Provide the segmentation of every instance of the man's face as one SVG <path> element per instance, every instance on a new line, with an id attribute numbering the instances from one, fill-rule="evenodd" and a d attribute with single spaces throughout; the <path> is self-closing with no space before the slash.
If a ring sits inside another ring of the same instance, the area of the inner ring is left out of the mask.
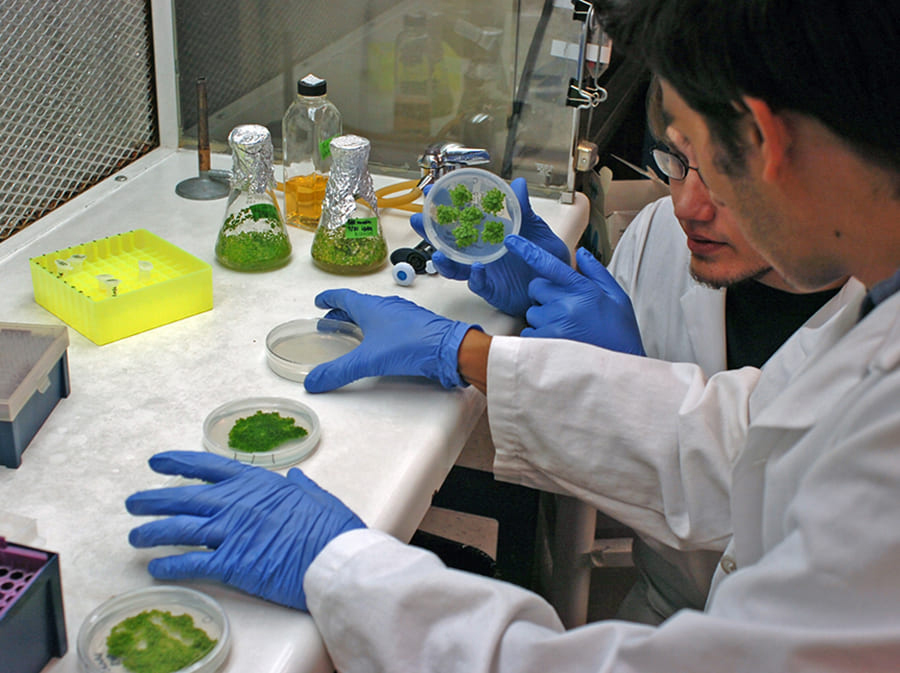
<path id="1" fill-rule="evenodd" d="M 708 189 L 711 203 L 717 207 L 731 209 L 737 229 L 764 260 L 768 262 L 787 283 L 795 289 L 813 291 L 829 285 L 846 275 L 839 262 L 839 256 L 820 248 L 822 233 L 804 212 L 783 192 L 762 180 L 763 166 L 758 150 L 752 149 L 748 152 L 745 170 L 738 174 L 733 170 L 726 173 L 723 151 L 713 140 L 703 117 L 692 109 L 667 82 L 662 81 L 663 107 L 671 120 L 670 128 L 690 144 L 694 152 L 699 172 Z"/>
<path id="2" fill-rule="evenodd" d="M 687 244 L 691 253 L 690 270 L 693 277 L 700 282 L 715 288 L 726 287 L 750 278 L 755 278 L 767 284 L 773 284 L 770 280 L 779 280 L 769 264 L 748 243 L 737 226 L 729 209 L 713 203 L 707 188 L 695 170 L 688 170 L 687 175 L 683 180 L 670 180 L 670 190 L 674 205 L 674 212 L 687 237 Z M 667 131 L 667 145 L 674 152 L 681 155 L 690 166 L 697 166 L 697 158 L 691 145 L 680 132 L 670 127 Z"/>

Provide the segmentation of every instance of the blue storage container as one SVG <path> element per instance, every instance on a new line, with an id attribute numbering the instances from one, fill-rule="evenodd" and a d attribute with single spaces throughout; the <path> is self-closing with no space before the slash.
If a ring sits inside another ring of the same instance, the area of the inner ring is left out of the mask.
<path id="1" fill-rule="evenodd" d="M 19 467 L 23 452 L 61 398 L 68 396 L 70 389 L 67 357 L 68 333 L 65 326 L 34 325 L 15 323 L 0 323 L 0 464 L 13 468 Z"/>

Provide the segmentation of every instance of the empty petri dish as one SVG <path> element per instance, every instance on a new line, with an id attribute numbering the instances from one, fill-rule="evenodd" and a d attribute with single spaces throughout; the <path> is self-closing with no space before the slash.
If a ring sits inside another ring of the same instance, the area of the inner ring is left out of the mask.
<path id="1" fill-rule="evenodd" d="M 233 401 L 219 406 L 208 415 L 203 424 L 203 445 L 207 451 L 243 462 L 272 469 L 276 469 L 296 464 L 312 453 L 318 443 L 321 431 L 318 417 L 312 409 L 302 403 L 286 398 L 255 397 Z M 306 430 L 305 435 L 280 442 L 268 449 L 263 445 L 252 446 L 252 450 L 240 450 L 230 445 L 231 431 L 239 420 L 251 418 L 258 414 L 266 416 L 267 428 L 257 427 L 255 431 L 265 433 L 271 428 L 277 434 L 282 433 L 285 419 L 293 419 L 293 424 Z M 280 427 L 272 428 L 273 423 Z"/>
<path id="2" fill-rule="evenodd" d="M 270 331 L 266 339 L 267 362 L 272 371 L 285 378 L 302 383 L 307 375 L 316 365 L 332 360 L 345 354 L 360 344 L 363 338 L 363 333 L 357 325 L 346 321 L 323 318 L 304 318 L 290 321 L 277 326 Z"/>
<path id="3" fill-rule="evenodd" d="M 145 613 L 150 613 L 150 619 L 162 624 L 161 629 L 172 637 L 184 641 L 186 626 L 182 623 L 173 627 L 160 620 L 168 618 L 182 618 L 187 614 L 193 622 L 186 627 L 199 629 L 215 643 L 209 651 L 196 661 L 176 670 L 176 673 L 213 673 L 219 669 L 227 658 L 231 645 L 231 639 L 229 622 L 219 603 L 207 595 L 192 589 L 170 586 L 155 586 L 137 590 L 116 596 L 98 606 L 86 617 L 80 628 L 77 639 L 77 655 L 82 673 L 130 673 L 123 660 L 110 654 L 107 640 L 114 627 L 125 628 L 137 628 L 124 621 Z"/>
<path id="4" fill-rule="evenodd" d="M 426 236 L 431 244 L 452 260 L 467 264 L 477 262 L 488 263 L 501 257 L 507 252 L 503 240 L 507 235 L 519 233 L 521 225 L 521 209 L 515 194 L 505 181 L 486 170 L 475 168 L 462 168 L 447 173 L 436 181 L 426 196 L 423 209 L 423 222 Z"/>

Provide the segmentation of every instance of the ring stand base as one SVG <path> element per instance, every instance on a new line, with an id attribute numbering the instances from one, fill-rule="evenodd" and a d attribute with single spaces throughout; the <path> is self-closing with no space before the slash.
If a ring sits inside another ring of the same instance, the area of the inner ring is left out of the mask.
<path id="1" fill-rule="evenodd" d="M 212 200 L 226 197 L 230 191 L 228 171 L 209 171 L 201 173 L 197 176 L 183 180 L 176 185 L 175 190 L 177 195 L 192 200 Z"/>

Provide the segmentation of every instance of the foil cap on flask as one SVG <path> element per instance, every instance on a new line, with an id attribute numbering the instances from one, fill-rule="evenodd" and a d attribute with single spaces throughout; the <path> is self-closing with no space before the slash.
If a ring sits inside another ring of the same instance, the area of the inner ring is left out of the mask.
<path id="1" fill-rule="evenodd" d="M 265 126 L 254 124 L 247 124 L 234 127 L 227 138 L 232 151 L 233 165 L 231 179 L 232 188 L 250 191 L 254 193 L 264 193 L 275 188 L 275 182 L 273 165 L 274 153 L 270 132 Z"/>
<path id="2" fill-rule="evenodd" d="M 366 138 L 356 135 L 342 135 L 331 140 L 332 167 L 323 204 L 321 225 L 332 228 L 342 226 L 352 215 L 356 206 L 356 197 L 366 201 L 378 217 L 377 200 L 372 179 L 368 169 L 368 161 L 370 150 L 370 141 Z"/>

